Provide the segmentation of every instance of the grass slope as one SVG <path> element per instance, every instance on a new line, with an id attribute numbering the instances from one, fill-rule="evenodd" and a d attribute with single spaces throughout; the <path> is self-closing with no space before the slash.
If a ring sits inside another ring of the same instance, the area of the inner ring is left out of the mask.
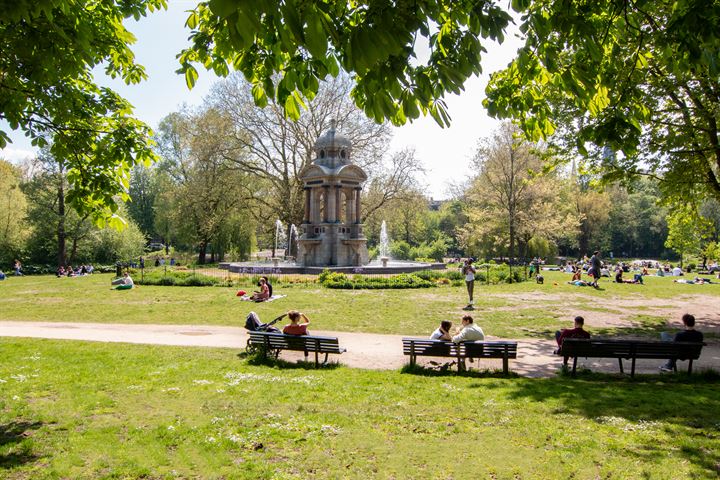
<path id="1" fill-rule="evenodd" d="M 658 479 L 717 478 L 720 447 L 720 384 L 702 378 L 656 377 L 634 381 L 603 377 L 534 379 L 469 376 L 426 376 L 394 372 L 362 371 L 341 367 L 316 370 L 285 366 L 252 365 L 229 350 L 104 344 L 66 341 L 3 339 L 0 377 L 0 477 L 10 480 L 31 479 L 185 478 L 226 479 L 375 478 L 607 479 L 644 478 Z"/>
<path id="2" fill-rule="evenodd" d="M 290 309 L 305 311 L 313 322 L 314 330 L 357 331 L 411 335 L 428 335 L 442 318 L 458 322 L 467 299 L 464 287 L 441 286 L 436 288 L 412 290 L 331 290 L 312 284 L 275 285 L 275 290 L 288 296 L 270 303 L 241 302 L 235 295 L 235 287 L 177 287 L 143 286 L 127 291 L 110 291 L 110 274 L 85 277 L 58 279 L 52 276 L 12 277 L 0 284 L 1 320 L 32 321 L 59 321 L 119 323 L 244 325 L 244 318 L 251 309 L 257 311 L 264 320 Z M 646 277 L 646 285 L 615 284 L 606 279 L 601 280 L 601 290 L 566 285 L 569 275 L 556 272 L 544 272 L 546 279 L 544 286 L 530 282 L 508 285 L 476 285 L 476 310 L 473 314 L 490 335 L 509 338 L 536 337 L 549 338 L 557 328 L 581 310 L 621 315 L 629 309 L 618 305 L 618 300 L 634 303 L 628 318 L 635 324 L 631 327 L 606 328 L 595 333 L 609 334 L 624 333 L 655 335 L 664 328 L 668 316 L 647 313 L 649 308 L 660 309 L 675 298 L 701 294 L 720 297 L 720 285 L 683 285 L 673 283 L 671 278 Z"/>

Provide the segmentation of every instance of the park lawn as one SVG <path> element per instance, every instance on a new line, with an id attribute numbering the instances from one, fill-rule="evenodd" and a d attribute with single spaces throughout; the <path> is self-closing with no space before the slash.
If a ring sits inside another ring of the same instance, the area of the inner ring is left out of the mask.
<path id="1" fill-rule="evenodd" d="M 0 478 L 9 479 L 200 478 L 204 479 L 403 478 L 543 479 L 716 478 L 720 455 L 720 384 L 710 376 L 626 378 L 589 375 L 575 379 L 564 377 L 549 379 L 503 378 L 496 375 L 444 376 L 338 368 L 307 369 L 285 364 L 267 366 L 237 359 L 235 350 L 129 345 L 53 340 L 1 339 L 3 358 L 0 370 Z"/>
<path id="2" fill-rule="evenodd" d="M 237 288 L 221 287 L 187 287 L 143 286 L 127 291 L 110 291 L 111 274 L 96 274 L 86 277 L 57 279 L 53 276 L 11 277 L 0 284 L 0 320 L 27 321 L 169 324 L 243 325 L 247 312 L 254 310 L 264 319 L 270 319 L 290 309 L 298 309 L 308 314 L 315 330 L 363 332 L 409 335 L 428 335 L 441 319 L 460 320 L 467 298 L 464 286 L 440 286 L 433 288 L 406 290 L 335 290 L 323 288 L 318 284 L 276 284 L 274 289 L 288 297 L 268 303 L 241 302 L 235 295 Z M 627 333 L 653 335 L 664 326 L 664 320 L 655 313 L 648 315 L 648 308 L 661 308 L 674 298 L 704 295 L 720 296 L 720 285 L 685 285 L 673 283 L 671 278 L 646 277 L 646 285 L 615 284 L 606 279 L 601 280 L 601 290 L 566 285 L 570 275 L 557 272 L 544 272 L 545 283 L 525 282 L 518 284 L 476 285 L 476 310 L 473 314 L 489 335 L 507 338 L 541 337 L 546 338 L 580 311 L 599 312 L 623 315 L 636 324 Z M 605 328 L 602 333 L 613 334 L 624 333 L 624 328 Z M 633 303 L 632 309 L 617 305 L 619 300 Z"/>

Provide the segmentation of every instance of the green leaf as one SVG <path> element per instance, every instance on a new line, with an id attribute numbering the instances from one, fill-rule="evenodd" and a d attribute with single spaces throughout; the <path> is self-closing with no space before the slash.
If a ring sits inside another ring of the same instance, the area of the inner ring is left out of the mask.
<path id="1" fill-rule="evenodd" d="M 198 73 L 196 69 L 191 65 L 187 65 L 185 68 L 185 78 L 187 87 L 190 89 L 194 87 L 198 77 Z"/>

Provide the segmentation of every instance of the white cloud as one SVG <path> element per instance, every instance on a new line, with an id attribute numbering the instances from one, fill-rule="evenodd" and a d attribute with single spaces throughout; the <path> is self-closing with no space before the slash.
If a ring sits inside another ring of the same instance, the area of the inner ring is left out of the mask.
<path id="1" fill-rule="evenodd" d="M 33 150 L 7 147 L 0 150 L 0 157 L 14 164 L 18 164 L 25 160 L 29 158 L 33 158 L 37 156 L 37 152 Z"/>

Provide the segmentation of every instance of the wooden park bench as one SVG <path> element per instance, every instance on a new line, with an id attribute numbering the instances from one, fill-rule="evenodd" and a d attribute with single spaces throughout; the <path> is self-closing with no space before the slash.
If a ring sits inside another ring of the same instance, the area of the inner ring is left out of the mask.
<path id="1" fill-rule="evenodd" d="M 417 338 L 403 338 L 403 353 L 410 356 L 410 365 L 414 366 L 416 362 L 416 357 L 421 356 L 455 358 L 458 362 L 458 371 L 465 370 L 464 358 L 498 358 L 503 359 L 503 370 L 506 375 L 509 371 L 508 360 L 517 358 L 517 342 L 501 341 L 483 341 L 463 342 L 456 344 L 452 342 Z"/>
<path id="2" fill-rule="evenodd" d="M 337 337 L 329 337 L 306 335 L 301 336 L 295 335 L 287 335 L 280 333 L 256 331 L 249 332 L 248 348 L 248 352 L 259 351 L 266 355 L 269 351 L 277 358 L 281 350 L 302 351 L 307 355 L 310 351 L 315 353 L 315 362 L 316 368 L 319 364 L 319 354 L 325 354 L 325 358 L 322 364 L 327 364 L 328 354 L 341 354 L 347 350 L 339 346 L 339 341 Z"/>
<path id="3" fill-rule="evenodd" d="M 573 357 L 572 376 L 576 374 L 577 357 L 596 358 L 618 358 L 620 372 L 624 373 L 622 360 L 627 359 L 631 360 L 631 377 L 634 377 L 636 361 L 638 359 L 671 359 L 688 361 L 688 375 L 692 372 L 693 361 L 699 358 L 704 343 L 624 340 L 584 339 L 568 338 L 563 341 L 561 354 L 564 358 L 564 363 L 567 364 L 569 357 Z"/>

